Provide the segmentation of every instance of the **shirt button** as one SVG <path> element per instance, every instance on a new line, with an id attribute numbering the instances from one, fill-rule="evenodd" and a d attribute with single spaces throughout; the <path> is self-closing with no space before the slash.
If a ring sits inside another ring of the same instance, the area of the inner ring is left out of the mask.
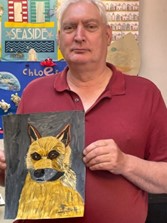
<path id="1" fill-rule="evenodd" d="M 75 98 L 74 100 L 75 102 L 79 102 L 79 98 Z"/>

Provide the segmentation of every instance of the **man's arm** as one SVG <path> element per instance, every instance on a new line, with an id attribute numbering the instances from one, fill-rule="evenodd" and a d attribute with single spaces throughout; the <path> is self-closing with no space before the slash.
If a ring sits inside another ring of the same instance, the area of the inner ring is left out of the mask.
<path id="1" fill-rule="evenodd" d="M 160 162 L 150 161 L 144 160 L 134 156 L 128 155 L 125 154 L 125 166 L 122 170 L 122 175 L 127 179 L 133 183 L 140 188 L 150 193 L 167 193 L 167 163 L 165 162 Z"/>

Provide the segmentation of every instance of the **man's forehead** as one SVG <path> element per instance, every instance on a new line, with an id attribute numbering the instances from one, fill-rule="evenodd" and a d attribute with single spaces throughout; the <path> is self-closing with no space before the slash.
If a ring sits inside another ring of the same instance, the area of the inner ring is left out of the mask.
<path id="1" fill-rule="evenodd" d="M 100 21 L 99 19 L 91 18 L 92 17 L 88 18 L 79 19 L 72 17 L 67 19 L 62 20 L 62 24 L 75 23 L 81 22 L 84 23 L 89 23 L 93 22 L 94 23 L 98 23 L 99 25 Z"/>

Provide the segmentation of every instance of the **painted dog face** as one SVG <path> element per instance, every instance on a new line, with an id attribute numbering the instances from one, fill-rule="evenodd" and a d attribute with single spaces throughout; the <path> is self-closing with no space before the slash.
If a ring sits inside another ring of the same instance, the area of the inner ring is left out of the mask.
<path id="1" fill-rule="evenodd" d="M 29 170 L 32 179 L 37 182 L 52 181 L 60 179 L 69 169 L 71 165 L 70 159 L 71 151 L 69 144 L 70 142 L 70 126 L 68 125 L 56 136 L 50 136 L 42 137 L 36 128 L 29 124 L 28 127 L 28 132 L 31 142 L 27 153 L 26 162 L 27 169 Z"/>

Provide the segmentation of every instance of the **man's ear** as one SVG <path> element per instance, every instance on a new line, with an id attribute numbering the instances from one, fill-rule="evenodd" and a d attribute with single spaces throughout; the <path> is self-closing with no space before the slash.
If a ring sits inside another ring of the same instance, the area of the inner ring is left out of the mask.
<path id="1" fill-rule="evenodd" d="M 60 30 L 58 30 L 57 37 L 57 43 L 60 48 Z"/>
<path id="2" fill-rule="evenodd" d="M 112 39 L 112 29 L 111 25 L 108 24 L 106 28 L 107 41 L 108 47 L 111 43 Z"/>

